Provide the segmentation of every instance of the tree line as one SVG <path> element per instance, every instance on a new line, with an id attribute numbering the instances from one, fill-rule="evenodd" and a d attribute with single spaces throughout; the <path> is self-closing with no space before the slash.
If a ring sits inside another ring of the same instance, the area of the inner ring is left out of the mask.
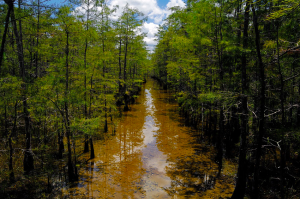
<path id="1" fill-rule="evenodd" d="M 285 1 L 269 0 L 256 1 L 252 0 L 188 0 L 186 8 L 174 7 L 171 14 L 160 27 L 157 35 L 158 43 L 151 57 L 153 71 L 151 75 L 167 88 L 175 91 L 180 108 L 188 123 L 202 130 L 208 141 L 216 146 L 217 152 L 215 159 L 219 166 L 218 176 L 222 174 L 222 163 L 224 158 L 229 158 L 238 163 L 235 189 L 231 198 L 243 198 L 247 195 L 251 198 L 289 198 L 299 196 L 299 169 L 300 160 L 299 135 L 300 109 L 299 105 L 300 91 L 299 71 L 300 47 L 299 2 L 294 0 Z"/>
<path id="2" fill-rule="evenodd" d="M 114 15 L 119 7 L 109 8 L 105 0 L 85 0 L 78 2 L 73 2 L 60 6 L 54 6 L 41 0 L 31 1 L 22 1 L 6 0 L 0 3 L 1 38 L 0 65 L 0 135 L 2 141 L 0 145 L 1 161 L 0 175 L 1 191 L 5 192 L 6 188 L 28 174 L 36 176 L 40 173 L 49 173 L 51 169 L 55 169 L 55 161 L 66 158 L 67 181 L 72 182 L 78 180 L 78 156 L 83 152 L 90 152 L 90 159 L 94 158 L 93 139 L 109 131 L 113 132 L 117 124 L 116 118 L 119 112 L 118 106 L 123 105 L 125 112 L 139 90 L 147 72 L 146 67 L 148 60 L 146 45 L 143 39 L 145 35 L 140 29 L 145 19 L 142 13 L 126 4 L 119 18 Z M 83 142 L 82 147 L 76 148 L 78 142 Z"/>

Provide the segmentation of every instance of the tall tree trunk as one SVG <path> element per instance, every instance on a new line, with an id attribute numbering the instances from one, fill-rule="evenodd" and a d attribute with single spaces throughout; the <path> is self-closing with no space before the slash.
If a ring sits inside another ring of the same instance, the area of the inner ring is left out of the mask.
<path id="1" fill-rule="evenodd" d="M 233 194 L 231 198 L 233 199 L 237 199 L 244 198 L 246 186 L 247 169 L 246 158 L 247 143 L 248 127 L 248 122 L 247 93 L 248 89 L 247 74 L 247 57 L 245 52 L 248 46 L 248 37 L 249 15 L 249 9 L 250 7 L 249 0 L 247 0 L 246 3 L 244 18 L 243 42 L 243 47 L 244 51 L 242 54 L 242 60 L 241 58 L 242 64 L 241 68 L 242 78 L 242 105 L 241 126 L 240 147 L 239 156 L 239 160 L 237 177 L 236 186 Z"/>
<path id="2" fill-rule="evenodd" d="M 68 101 L 69 83 L 68 84 L 69 78 L 69 65 L 68 61 L 69 57 L 69 33 L 67 30 L 66 32 L 67 39 L 66 44 L 66 73 L 65 92 L 65 104 L 64 102 L 65 110 L 65 114 L 66 122 L 65 126 L 66 132 L 67 141 L 68 149 L 68 173 L 69 181 L 71 182 L 76 181 L 78 180 L 78 176 L 76 172 L 76 167 L 74 171 L 74 167 L 72 161 L 72 154 L 70 136 L 70 125 L 68 107 Z"/>
<path id="3" fill-rule="evenodd" d="M 128 16 L 127 14 L 127 25 L 126 30 L 125 43 L 124 58 L 124 65 L 123 72 L 125 89 L 124 89 L 126 92 L 126 77 L 127 79 L 126 75 L 127 65 L 127 61 L 128 45 L 128 33 L 129 35 L 128 30 L 129 29 L 128 25 L 129 21 Z M 125 107 L 126 105 L 126 99 L 125 101 Z"/>
<path id="4" fill-rule="evenodd" d="M 128 51 L 127 53 L 128 45 L 128 36 L 126 36 L 125 46 L 124 57 L 124 62 L 123 75 L 124 83 L 126 80 L 126 74 L 127 60 L 127 55 Z"/>
<path id="5" fill-rule="evenodd" d="M 86 120 L 88 116 L 87 109 L 87 77 L 86 73 L 87 67 L 87 57 L 88 43 L 87 34 L 85 40 L 84 58 L 84 70 L 85 68 L 84 75 L 84 112 L 85 118 Z M 86 26 L 86 33 L 89 29 L 89 25 L 90 7 L 90 1 L 88 0 L 87 3 L 87 9 Z M 84 153 L 85 153 L 89 151 L 89 144 L 88 135 L 85 135 Z"/>
<path id="6" fill-rule="evenodd" d="M 219 38 L 221 42 L 222 40 L 222 15 L 221 17 L 222 11 L 222 4 L 221 2 L 221 6 L 220 17 L 221 21 L 218 25 L 217 20 L 218 16 L 217 18 L 216 7 L 215 10 L 215 23 L 216 28 L 215 33 L 217 49 L 218 61 L 220 72 L 219 77 L 220 75 L 220 90 L 223 91 L 224 89 L 223 82 L 224 70 L 223 72 L 222 53 L 222 46 L 219 45 Z M 218 177 L 221 173 L 222 168 L 223 152 L 223 146 L 224 126 L 224 116 L 223 105 L 221 102 L 220 107 L 220 114 L 219 129 L 217 141 L 217 147 L 218 151 L 217 153 L 218 169 Z M 219 37 L 220 34 L 220 39 Z"/>
<path id="7" fill-rule="evenodd" d="M 2 70 L 2 63 L 4 55 L 4 48 L 6 40 L 6 35 L 8 30 L 9 20 L 10 15 L 11 11 L 11 7 L 9 5 L 8 10 L 5 20 L 5 26 L 2 38 L 2 40 L 0 52 L 0 76 L 2 71 L 1 68 Z"/>
<path id="8" fill-rule="evenodd" d="M 20 78 L 21 76 L 23 81 L 22 85 L 22 89 L 23 91 L 22 95 L 23 105 L 24 121 L 25 125 L 26 145 L 24 156 L 24 163 L 23 161 L 24 170 L 25 174 L 27 174 L 34 169 L 34 165 L 33 154 L 31 150 L 31 133 L 29 127 L 30 123 L 29 118 L 29 114 L 28 109 L 26 92 L 27 88 L 26 83 L 27 82 L 26 78 L 24 60 L 23 47 L 22 40 L 22 36 L 21 19 L 19 22 L 19 31 L 18 33 L 17 26 L 14 12 L 14 8 L 13 1 L 10 1 L 6 0 L 5 2 L 7 3 L 10 8 L 11 12 L 11 19 L 16 40 L 18 55 L 19 64 L 20 70 Z M 20 7 L 20 3 L 19 1 L 19 5 Z"/>
<path id="9" fill-rule="evenodd" d="M 37 24 L 37 32 L 36 45 L 37 49 L 35 55 L 35 77 L 38 78 L 39 76 L 39 65 L 38 61 L 39 57 L 39 37 L 40 21 L 40 0 L 38 0 L 38 9 Z"/>
<path id="10" fill-rule="evenodd" d="M 279 22 L 277 22 L 277 42 L 276 40 L 277 46 L 277 62 L 280 80 L 280 98 L 281 112 L 281 116 L 282 122 L 281 120 L 282 128 L 284 129 L 286 124 L 285 114 L 284 103 L 285 102 L 284 95 L 284 83 L 282 71 L 280 63 L 279 48 Z M 280 167 L 280 179 L 281 177 L 280 183 L 281 199 L 284 199 L 285 197 L 285 192 L 284 188 L 285 184 L 285 177 L 286 157 L 286 145 L 285 140 L 284 131 L 283 129 L 282 132 L 282 136 L 281 134 L 282 140 L 281 148 L 280 152 L 281 156 Z"/>
<path id="11" fill-rule="evenodd" d="M 85 73 L 84 80 L 84 112 L 85 118 L 86 120 L 88 116 L 87 109 L 87 83 L 86 78 L 87 78 L 86 74 L 87 64 L 87 60 L 86 60 L 88 44 L 87 43 L 87 38 L 85 39 L 85 43 L 84 60 L 84 64 L 85 70 L 84 75 Z M 85 136 L 84 153 L 89 152 L 89 146 L 88 135 L 85 135 Z M 88 31 L 88 26 L 87 29 Z"/>
<path id="12" fill-rule="evenodd" d="M 126 80 L 127 77 L 126 76 L 127 59 L 128 47 L 128 36 L 127 34 L 126 37 L 125 44 L 124 59 L 124 66 L 123 70 L 124 80 L 124 91 L 125 93 L 123 93 L 124 95 L 125 106 L 124 107 L 124 111 L 128 111 L 129 109 L 128 105 L 129 101 L 129 96 L 126 92 L 127 89 Z M 127 33 L 128 35 L 128 26 L 127 28 Z"/>
<path id="13" fill-rule="evenodd" d="M 121 36 L 120 35 L 119 48 L 119 61 L 118 59 L 119 63 L 119 92 L 120 94 L 122 89 L 120 88 L 122 87 L 121 84 L 121 77 L 122 79 L 121 74 L 122 69 L 121 64 L 121 54 L 122 50 L 121 46 L 122 42 Z"/>
<path id="14" fill-rule="evenodd" d="M 262 150 L 262 139 L 265 132 L 265 119 L 264 115 L 265 109 L 265 71 L 264 66 L 261 55 L 260 44 L 260 34 L 258 29 L 258 25 L 256 11 L 254 5 L 252 5 L 253 19 L 253 23 L 255 31 L 255 39 L 256 49 L 258 61 L 260 77 L 260 104 L 259 125 L 259 129 L 257 139 L 257 143 L 256 158 L 254 174 L 254 184 L 253 195 L 252 197 L 256 199 L 260 197 L 259 186 L 259 181 L 260 165 Z"/>
<path id="15" fill-rule="evenodd" d="M 102 26 L 101 30 L 102 38 L 102 52 L 104 56 L 105 53 L 105 46 L 104 35 L 103 37 L 104 33 L 104 17 L 103 12 L 104 14 L 104 9 L 102 9 L 101 16 L 101 20 Z M 102 61 L 103 67 L 103 78 L 105 78 L 106 65 L 105 60 Z M 101 7 L 103 8 L 103 3 Z"/>

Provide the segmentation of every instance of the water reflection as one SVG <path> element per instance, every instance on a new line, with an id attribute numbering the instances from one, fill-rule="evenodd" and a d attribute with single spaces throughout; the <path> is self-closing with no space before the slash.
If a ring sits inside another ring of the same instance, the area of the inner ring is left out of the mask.
<path id="1" fill-rule="evenodd" d="M 197 143 L 192 129 L 183 125 L 182 119 L 177 112 L 177 106 L 176 102 L 171 102 L 169 93 L 159 89 L 159 87 L 154 81 L 149 80 L 144 86 L 136 104 L 132 105 L 130 111 L 125 113 L 121 121 L 118 126 L 115 136 L 105 136 L 104 140 L 95 141 L 95 152 L 96 158 L 88 162 L 85 169 L 80 170 L 81 179 L 75 187 L 63 189 L 63 197 L 74 198 L 170 198 L 203 197 L 205 196 L 213 198 L 226 197 L 230 196 L 233 191 L 233 174 L 234 166 L 226 160 L 225 165 L 224 174 L 220 178 L 216 179 L 217 171 L 217 166 L 214 162 L 215 150 L 204 143 Z"/>

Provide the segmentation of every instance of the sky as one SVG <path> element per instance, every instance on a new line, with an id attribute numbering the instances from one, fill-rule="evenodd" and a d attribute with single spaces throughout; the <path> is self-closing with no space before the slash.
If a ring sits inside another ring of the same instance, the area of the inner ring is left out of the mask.
<path id="1" fill-rule="evenodd" d="M 185 7 L 185 5 L 184 0 L 107 0 L 107 5 L 111 8 L 116 5 L 119 5 L 119 9 L 116 13 L 115 19 L 116 18 L 117 20 L 118 15 L 120 15 L 122 11 L 124 6 L 128 3 L 130 7 L 138 9 L 140 12 L 144 13 L 144 15 L 148 17 L 148 20 L 144 23 L 142 28 L 142 32 L 144 32 L 147 34 L 144 40 L 147 44 L 147 48 L 149 51 L 153 51 L 157 42 L 156 40 L 155 42 L 155 34 L 157 33 L 159 25 L 163 23 L 163 20 L 172 12 L 168 9 L 175 6 Z M 67 0 L 51 0 L 49 1 L 55 3 L 59 4 L 64 2 Z M 75 9 L 80 9 L 80 7 L 79 7 Z"/>
<path id="2" fill-rule="evenodd" d="M 144 13 L 144 15 L 148 17 L 148 20 L 143 24 L 142 31 L 143 32 L 147 33 L 147 35 L 144 40 L 147 44 L 147 48 L 149 51 L 153 51 L 155 46 L 157 43 L 157 41 L 155 41 L 155 34 L 157 33 L 159 25 L 162 24 L 163 20 L 172 12 L 168 9 L 175 6 L 178 6 L 185 7 L 185 4 L 183 0 L 125 0 L 127 1 L 121 0 L 108 0 L 108 5 L 112 7 L 115 5 L 119 5 L 120 8 L 116 15 L 121 14 L 123 6 L 125 6 L 127 2 L 131 7 L 138 9 L 140 12 Z"/>

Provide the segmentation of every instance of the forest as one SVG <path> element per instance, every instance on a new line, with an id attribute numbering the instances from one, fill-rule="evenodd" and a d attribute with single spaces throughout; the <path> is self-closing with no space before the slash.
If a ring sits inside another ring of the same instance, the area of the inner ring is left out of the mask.
<path id="1" fill-rule="evenodd" d="M 58 172 L 58 163 L 66 160 L 67 178 L 69 182 L 78 180 L 78 165 L 77 158 L 81 151 L 90 152 L 90 158 L 94 158 L 93 138 L 115 129 L 117 124 L 118 111 L 117 106 L 124 103 L 124 110 L 128 109 L 128 104 L 133 101 L 145 77 L 146 71 L 145 67 L 148 63 L 146 46 L 143 40 L 144 34 L 138 30 L 146 18 L 138 10 L 125 6 L 119 19 L 113 20 L 112 16 L 117 8 L 110 9 L 104 0 L 98 1 L 89 0 L 82 2 L 85 6 L 81 11 L 73 8 L 76 3 L 60 6 L 51 6 L 39 0 L 31 2 L 23 1 L 6 0 L 0 4 L 1 37 L 0 68 L 0 108 L 1 137 L 0 152 L 1 161 L 0 168 L 1 196 L 21 198 L 15 191 L 20 194 L 31 186 L 34 192 L 45 184 L 48 186 L 53 174 Z M 15 188 L 10 188 L 13 183 Z"/>
<path id="2" fill-rule="evenodd" d="M 131 110 L 131 105 L 135 103 L 146 81 L 151 78 L 158 82 L 164 89 L 171 93 L 179 107 L 179 114 L 185 118 L 185 124 L 197 130 L 198 141 L 214 147 L 216 153 L 212 160 L 218 165 L 215 182 L 224 175 L 225 161 L 236 163 L 234 190 L 231 194 L 231 199 L 242 198 L 300 198 L 300 46 L 300 4 L 298 0 L 186 0 L 186 7 L 172 7 L 172 12 L 159 27 L 157 35 L 157 44 L 154 51 L 149 51 L 144 40 L 146 34 L 142 32 L 141 27 L 148 18 L 128 4 L 123 8 L 120 16 L 116 17 L 117 6 L 111 9 L 105 0 L 96 0 L 70 1 L 63 5 L 51 5 L 45 1 L 5 0 L 0 3 L 0 139 L 0 196 L 6 198 L 46 198 L 55 196 L 56 192 L 67 185 L 77 182 L 80 178 L 79 170 L 90 160 L 95 158 L 94 143 L 106 136 L 114 136 L 123 113 Z M 76 9 L 79 5 L 83 9 Z"/>
<path id="3" fill-rule="evenodd" d="M 276 0 L 263 0 L 259 1 L 249 0 L 218 0 L 214 1 L 206 0 L 189 0 L 185 9 L 173 7 L 173 13 L 166 20 L 165 24 L 160 27 L 158 35 L 158 43 L 151 57 L 154 67 L 154 78 L 158 79 L 166 88 L 175 90 L 178 102 L 187 122 L 197 128 L 201 129 L 207 139 L 216 146 L 218 152 L 215 159 L 219 166 L 219 173 L 222 174 L 222 163 L 224 158 L 236 159 L 238 166 L 235 190 L 231 198 L 244 198 L 245 194 L 251 198 L 300 198 L 299 188 L 300 142 L 299 132 L 300 110 L 299 104 L 300 94 L 299 70 L 300 56 L 300 18 L 299 1 L 293 0 L 280 1 Z"/>

